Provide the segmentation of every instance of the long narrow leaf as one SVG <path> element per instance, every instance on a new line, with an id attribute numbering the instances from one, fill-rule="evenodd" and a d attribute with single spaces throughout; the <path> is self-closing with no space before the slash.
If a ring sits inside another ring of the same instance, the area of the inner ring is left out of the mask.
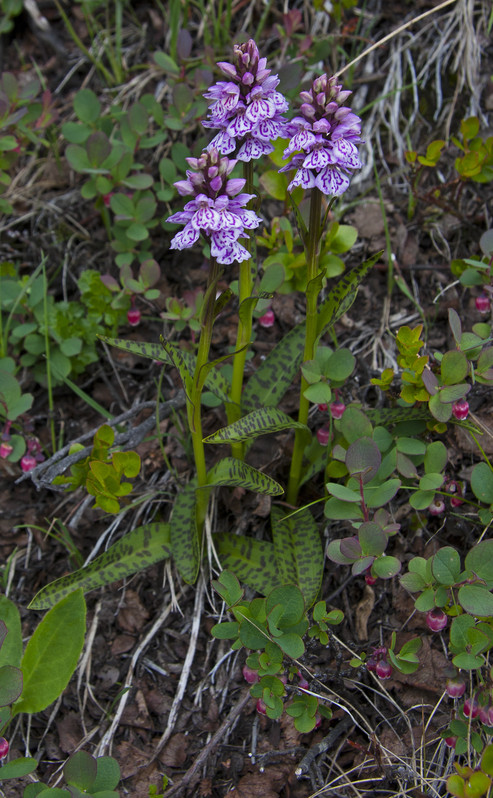
<path id="1" fill-rule="evenodd" d="M 301 366 L 304 347 L 305 333 L 305 324 L 301 323 L 291 330 L 273 349 L 249 380 L 242 397 L 242 408 L 247 412 L 264 407 L 277 406 L 297 374 Z"/>
<path id="2" fill-rule="evenodd" d="M 62 598 L 78 588 L 82 588 L 86 592 L 118 580 L 142 570 L 170 556 L 170 531 L 169 524 L 156 522 L 135 528 L 88 565 L 66 576 L 59 578 L 39 591 L 29 605 L 30 609 L 46 609 L 52 606 Z"/>
<path id="3" fill-rule="evenodd" d="M 254 411 L 226 427 L 220 429 L 203 440 L 207 443 L 217 443 L 242 442 L 253 439 L 265 434 L 276 432 L 284 429 L 297 428 L 301 428 L 308 429 L 305 425 L 295 421 L 289 416 L 276 408 L 270 407 L 266 407 Z"/>
<path id="4" fill-rule="evenodd" d="M 274 496 L 279 496 L 285 492 L 281 485 L 269 476 L 247 464 L 235 458 L 227 457 L 222 460 L 213 467 L 208 473 L 208 484 L 216 486 L 228 486 L 241 487 L 262 494 Z"/>
<path id="5" fill-rule="evenodd" d="M 185 489 L 177 494 L 174 505 L 170 525 L 170 536 L 171 552 L 178 571 L 186 583 L 193 584 L 197 579 L 200 563 L 200 546 L 196 520 L 196 502 L 195 493 L 197 485 L 195 479 L 187 484 Z"/>
<path id="6" fill-rule="evenodd" d="M 327 299 L 323 302 L 318 311 L 318 315 L 317 334 L 320 336 L 340 318 L 346 313 L 353 303 L 356 297 L 358 287 L 368 271 L 381 256 L 383 251 L 379 251 L 360 265 L 341 277 L 337 283 L 331 290 Z"/>

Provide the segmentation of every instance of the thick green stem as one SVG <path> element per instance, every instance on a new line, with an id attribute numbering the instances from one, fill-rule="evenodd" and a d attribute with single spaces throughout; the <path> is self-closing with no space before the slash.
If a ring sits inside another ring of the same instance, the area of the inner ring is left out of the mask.
<path id="1" fill-rule="evenodd" d="M 211 267 L 209 273 L 205 304 L 202 313 L 202 326 L 195 370 L 187 398 L 187 412 L 189 428 L 191 432 L 198 487 L 207 486 L 207 473 L 203 440 L 201 413 L 201 395 L 205 378 L 205 367 L 208 363 L 214 320 L 214 308 L 216 296 L 215 288 L 219 279 L 220 269 L 215 259 L 211 258 Z M 197 490 L 196 495 L 196 519 L 199 536 L 201 536 L 207 512 L 210 490 Z"/>
<path id="2" fill-rule="evenodd" d="M 245 365 L 252 332 L 252 321 L 253 307 L 247 308 L 241 304 L 252 295 L 254 283 L 254 275 L 252 271 L 252 260 L 240 262 L 239 277 L 239 299 L 240 315 L 238 324 L 236 344 L 236 353 L 233 362 L 233 373 L 230 398 L 232 402 L 227 408 L 228 423 L 232 423 L 241 417 L 241 402 Z M 251 161 L 244 164 L 245 193 L 253 193 L 253 166 Z M 233 456 L 242 460 L 244 456 L 244 443 L 234 443 L 231 448 Z M 244 245 L 249 249 L 249 241 Z"/>
<path id="3" fill-rule="evenodd" d="M 318 275 L 318 260 L 321 217 L 322 193 L 315 187 L 311 194 L 307 257 L 306 323 L 305 344 L 303 358 L 303 362 L 314 359 L 317 335 L 317 319 L 318 297 L 321 289 L 315 281 Z M 304 430 L 297 430 L 295 434 L 295 440 L 286 497 L 289 504 L 296 505 L 301 476 L 304 447 Z M 303 395 L 308 385 L 302 374 L 301 379 L 298 421 L 306 425 L 308 421 L 309 402 Z"/>

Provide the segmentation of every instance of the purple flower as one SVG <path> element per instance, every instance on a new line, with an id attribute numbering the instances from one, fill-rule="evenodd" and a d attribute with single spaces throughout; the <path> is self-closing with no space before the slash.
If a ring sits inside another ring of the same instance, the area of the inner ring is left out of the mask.
<path id="1" fill-rule="evenodd" d="M 225 62 L 218 63 L 219 67 L 229 80 L 215 83 L 204 95 L 208 99 L 212 100 L 209 110 L 209 119 L 202 124 L 207 127 L 220 130 L 207 148 L 215 147 L 223 154 L 236 153 L 236 159 L 247 162 L 273 152 L 274 148 L 270 141 L 289 135 L 286 121 L 282 115 L 288 108 L 288 102 L 280 92 L 276 91 L 279 81 L 277 75 L 271 75 L 271 70 L 266 69 L 267 58 L 260 58 L 257 46 L 253 40 L 249 40 L 246 44 L 234 46 L 235 65 Z"/>
<path id="2" fill-rule="evenodd" d="M 170 216 L 167 221 L 186 225 L 183 230 L 177 233 L 171 241 L 171 249 L 183 249 L 191 247 L 203 233 L 211 242 L 211 256 L 221 264 L 228 265 L 235 261 L 241 262 L 250 258 L 248 250 L 239 243 L 238 239 L 246 236 L 245 230 L 255 229 L 262 220 L 252 211 L 245 207 L 254 194 L 240 193 L 246 181 L 240 178 L 228 178 L 237 161 L 221 157 L 217 149 L 213 148 L 198 158 L 187 158 L 188 163 L 197 171 L 187 171 L 187 179 L 174 184 L 181 195 L 192 195 L 193 199 L 186 203 L 184 210 Z"/>
<path id="3" fill-rule="evenodd" d="M 335 78 L 323 75 L 314 80 L 310 90 L 301 92 L 300 116 L 295 117 L 290 123 L 290 128 L 294 133 L 284 153 L 284 158 L 292 156 L 290 162 L 278 171 L 285 172 L 296 169 L 296 173 L 288 187 L 290 191 L 298 185 L 306 189 L 316 187 L 326 195 L 338 196 L 344 193 L 349 185 L 351 173 L 361 167 L 357 145 L 361 140 L 361 119 L 343 104 L 352 92 L 342 90 L 342 86 L 338 85 Z"/>

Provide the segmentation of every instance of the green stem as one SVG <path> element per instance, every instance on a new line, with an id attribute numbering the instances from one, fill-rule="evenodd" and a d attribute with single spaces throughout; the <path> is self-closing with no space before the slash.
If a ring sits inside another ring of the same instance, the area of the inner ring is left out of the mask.
<path id="1" fill-rule="evenodd" d="M 242 310 L 242 303 L 252 295 L 254 282 L 254 274 L 252 274 L 252 260 L 240 262 L 239 275 L 239 299 L 240 315 L 238 324 L 236 344 L 236 353 L 233 360 L 233 372 L 230 398 L 232 402 L 227 408 L 228 423 L 232 423 L 241 417 L 241 401 L 243 386 L 244 372 L 248 348 L 251 340 L 253 307 L 249 307 L 248 311 Z M 244 189 L 246 193 L 253 193 L 253 162 L 246 162 L 244 166 L 244 176 L 246 181 Z M 244 443 L 233 443 L 231 447 L 233 456 L 243 461 L 244 455 Z"/>
<path id="2" fill-rule="evenodd" d="M 202 326 L 195 370 L 187 397 L 187 409 L 188 423 L 192 440 L 198 487 L 207 486 L 207 473 L 203 440 L 201 413 L 201 395 L 205 378 L 205 368 L 208 362 L 211 343 L 214 320 L 215 290 L 221 271 L 215 259 L 211 257 L 211 267 L 209 272 L 206 296 L 202 312 Z M 201 537 L 207 512 L 210 490 L 197 490 L 196 495 L 196 517 L 198 533 Z"/>
<path id="3" fill-rule="evenodd" d="M 317 311 L 320 289 L 314 281 L 318 275 L 318 260 L 321 219 L 322 195 L 318 188 L 314 188 L 311 195 L 310 206 L 309 232 L 307 256 L 306 324 L 305 342 L 303 362 L 314 359 L 317 335 Z M 286 497 L 289 504 L 296 505 L 301 476 L 304 447 L 304 430 L 297 430 L 295 434 L 295 440 Z M 300 395 L 298 421 L 306 425 L 308 421 L 309 402 L 303 395 L 309 384 L 301 374 Z"/>

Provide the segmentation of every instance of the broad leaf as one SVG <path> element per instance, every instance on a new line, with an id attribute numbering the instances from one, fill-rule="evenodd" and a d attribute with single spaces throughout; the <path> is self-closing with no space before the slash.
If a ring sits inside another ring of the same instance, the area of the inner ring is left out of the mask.
<path id="1" fill-rule="evenodd" d="M 82 588 L 86 592 L 131 575 L 170 556 L 170 526 L 165 523 L 152 523 L 135 528 L 88 565 L 67 576 L 62 577 L 49 584 L 36 594 L 29 606 L 30 609 L 46 609 L 52 606 L 60 599 L 78 588 Z"/>
<path id="2" fill-rule="evenodd" d="M 213 536 L 214 543 L 223 568 L 233 571 L 240 582 L 266 596 L 275 587 L 281 584 L 280 576 L 276 562 L 273 544 L 267 541 L 263 541 L 244 536 L 227 533 L 218 533 Z"/>
<path id="3" fill-rule="evenodd" d="M 196 362 L 196 357 L 191 353 L 181 349 L 174 344 L 168 342 L 166 345 L 168 352 L 164 348 L 162 343 L 142 342 L 112 338 L 105 336 L 98 336 L 101 340 L 107 344 L 138 355 L 171 365 L 175 365 L 170 355 L 171 349 L 179 351 L 184 364 L 190 374 L 194 373 Z M 229 390 L 228 382 L 220 372 L 216 370 L 211 370 L 207 375 L 205 382 L 205 387 L 225 403 L 230 401 L 228 396 Z"/>
<path id="4" fill-rule="evenodd" d="M 266 407 L 254 411 L 226 427 L 220 429 L 203 440 L 207 443 L 216 443 L 243 442 L 258 437 L 262 435 L 279 431 L 284 429 L 295 428 L 308 429 L 305 425 L 295 421 L 289 416 L 276 408 L 270 407 Z"/>
<path id="5" fill-rule="evenodd" d="M 282 495 L 285 492 L 281 485 L 269 476 L 247 464 L 235 458 L 227 457 L 218 462 L 208 473 L 208 484 L 218 486 L 228 486 L 241 487 L 259 493 L 274 496 Z"/>
<path id="6" fill-rule="evenodd" d="M 86 627 L 86 608 L 83 593 L 80 588 L 64 598 L 47 613 L 34 632 L 26 647 L 21 663 L 24 680 L 22 696 L 12 707 L 13 715 L 23 712 L 33 713 L 42 711 L 57 699 L 66 687 L 76 667 L 84 642 Z"/>
<path id="7" fill-rule="evenodd" d="M 177 568 L 184 581 L 189 584 L 193 584 L 197 579 L 200 563 L 200 545 L 196 519 L 196 500 L 195 496 L 196 486 L 196 478 L 187 484 L 184 490 L 178 493 L 174 503 L 170 526 L 170 534 L 171 552 Z"/>
<path id="8" fill-rule="evenodd" d="M 293 328 L 272 350 L 249 380 L 244 391 L 242 399 L 242 408 L 246 411 L 252 411 L 259 408 L 277 406 L 300 369 L 303 355 L 305 336 L 305 324 L 303 323 Z"/>
<path id="9" fill-rule="evenodd" d="M 320 533 L 309 509 L 305 508 L 285 518 L 282 509 L 274 507 L 271 514 L 273 539 L 276 561 L 281 581 L 285 584 L 292 583 L 298 586 L 302 593 L 307 607 L 311 606 L 315 601 L 318 595 L 322 581 L 324 557 Z"/>

